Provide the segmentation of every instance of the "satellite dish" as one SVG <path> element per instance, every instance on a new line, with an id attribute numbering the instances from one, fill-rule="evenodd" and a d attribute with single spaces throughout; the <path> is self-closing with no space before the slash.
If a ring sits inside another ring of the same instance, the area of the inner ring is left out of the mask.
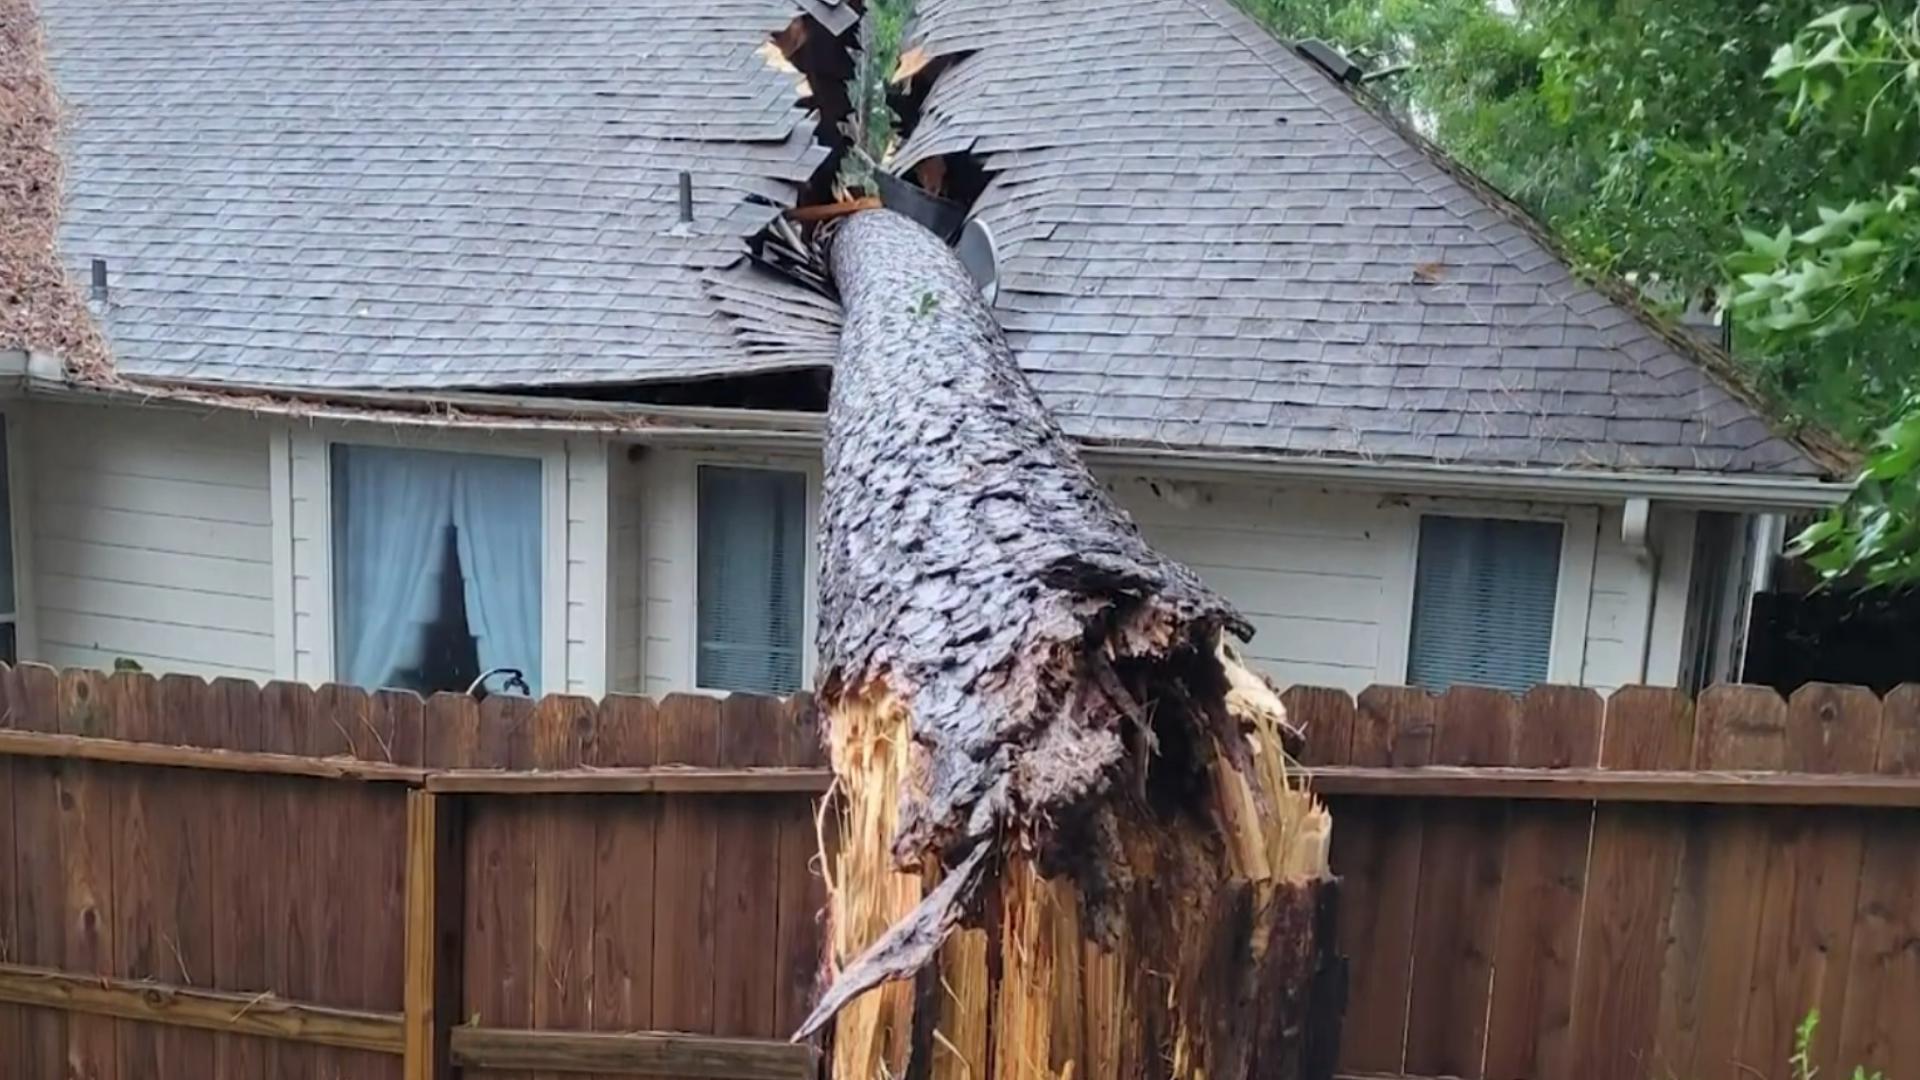
<path id="1" fill-rule="evenodd" d="M 980 289 L 989 307 L 996 301 L 998 286 L 998 251 L 991 230 L 983 220 L 973 217 L 966 222 L 955 246 L 956 255 Z"/>

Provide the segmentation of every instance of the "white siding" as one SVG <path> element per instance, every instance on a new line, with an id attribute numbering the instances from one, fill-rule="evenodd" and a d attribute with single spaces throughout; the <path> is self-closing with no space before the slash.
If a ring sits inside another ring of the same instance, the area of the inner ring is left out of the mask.
<path id="1" fill-rule="evenodd" d="M 270 678 L 275 674 L 273 527 L 267 425 L 235 417 L 77 405 L 37 404 L 25 411 L 26 447 L 31 467 L 29 522 L 38 659 L 51 664 L 111 668 L 117 658 L 133 659 L 149 671 Z"/>
<path id="2" fill-rule="evenodd" d="M 608 443 L 597 439 L 579 439 L 567 444 L 565 491 L 565 689 L 569 693 L 598 697 L 607 692 L 610 637 L 608 564 L 610 523 Z"/>
<path id="3" fill-rule="evenodd" d="M 1199 484 L 1126 477 L 1112 482 L 1117 496 L 1158 549 L 1185 562 L 1239 607 L 1257 631 L 1245 652 L 1255 665 L 1283 685 L 1306 684 L 1358 689 L 1404 672 L 1405 619 L 1410 599 L 1408 540 L 1418 516 L 1402 503 L 1377 497 L 1293 492 L 1245 485 Z"/>
<path id="4" fill-rule="evenodd" d="M 636 694 L 646 690 L 643 674 L 643 650 L 646 589 L 645 558 L 642 536 L 645 520 L 643 512 L 644 471 L 625 446 L 614 446 L 609 457 L 609 622 L 608 690 Z"/>

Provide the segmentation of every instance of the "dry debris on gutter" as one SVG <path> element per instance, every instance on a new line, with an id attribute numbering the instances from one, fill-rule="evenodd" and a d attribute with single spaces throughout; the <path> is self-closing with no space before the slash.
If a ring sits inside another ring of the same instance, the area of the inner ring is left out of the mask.
<path id="1" fill-rule="evenodd" d="M 34 0 L 0 0 L 0 347 L 24 348 L 60 356 L 74 377 L 87 382 L 112 382 L 113 370 L 106 342 L 88 309 L 81 291 L 68 277 L 57 250 L 63 172 L 60 151 L 61 107 L 47 63 L 38 12 Z"/>

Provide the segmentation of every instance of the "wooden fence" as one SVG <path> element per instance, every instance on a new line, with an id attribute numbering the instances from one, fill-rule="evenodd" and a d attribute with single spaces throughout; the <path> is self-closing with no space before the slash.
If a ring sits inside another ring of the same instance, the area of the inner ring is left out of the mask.
<path id="1" fill-rule="evenodd" d="M 828 785 L 802 701 L 703 697 L 514 700 L 412 695 L 0 667 L 0 941 L 0 1078 L 445 1078 L 455 1067 L 483 1077 L 803 1078 L 818 1072 L 812 1051 L 784 1044 L 814 989 L 822 887 L 812 868 L 815 804 Z M 1289 691 L 1289 705 L 1313 736 L 1315 785 L 1335 804 L 1335 867 L 1346 877 L 1341 928 L 1352 964 L 1342 1069 L 1346 1075 L 1579 1080 L 1784 1080 L 1791 1028 L 1813 1006 L 1824 1015 L 1817 1056 L 1828 1077 L 1862 1063 L 1913 1080 L 1920 1067 L 1920 687 L 1877 698 L 1861 690 L 1812 686 L 1785 703 L 1770 691 L 1723 687 L 1700 698 L 1636 687 L 1605 701 L 1588 691 L 1545 687 L 1519 699 L 1483 691 Z"/>
<path id="2" fill-rule="evenodd" d="M 816 1073 L 812 1051 L 784 1044 L 813 993 L 822 892 L 809 864 L 817 843 L 812 806 L 828 782 L 797 702 L 712 698 L 488 700 L 223 681 L 26 668 L 0 674 L 0 898 L 0 1077 L 91 1080 L 428 1079 L 461 1065 L 489 1076 L 627 1075 L 796 1080 Z"/>
<path id="3" fill-rule="evenodd" d="M 1288 695 L 1294 718 L 1309 725 L 1318 788 L 1333 804 L 1335 870 L 1343 876 L 1342 939 L 1352 967 L 1340 1068 L 1351 1075 L 1560 1080 L 1788 1080 L 1794 1026 L 1813 1008 L 1822 1016 L 1813 1059 L 1823 1077 L 1850 1077 L 1856 1064 L 1886 1070 L 1888 1080 L 1920 1078 L 1920 687 L 1904 686 L 1882 701 L 1863 689 L 1811 685 L 1784 701 L 1770 688 L 1713 687 L 1695 704 L 1680 692 L 1630 687 L 1605 700 L 1587 690 L 1543 686 L 1523 697 L 1459 688 L 1439 698 L 1406 689 L 1372 688 L 1355 702 L 1344 693 L 1297 690 Z"/>

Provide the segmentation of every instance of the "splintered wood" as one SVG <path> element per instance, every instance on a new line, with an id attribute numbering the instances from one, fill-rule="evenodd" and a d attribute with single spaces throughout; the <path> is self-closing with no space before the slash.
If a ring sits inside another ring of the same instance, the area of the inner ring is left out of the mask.
<path id="1" fill-rule="evenodd" d="M 1338 1012 L 1311 989 L 1333 979 L 1328 815 L 1288 768 L 1297 738 L 1271 685 L 1239 661 L 1227 638 L 1248 636 L 1246 622 L 1189 570 L 1151 550 L 1038 400 L 970 279 L 940 240 L 890 211 L 867 211 L 831 223 L 820 230 L 846 316 L 829 415 L 823 514 L 821 720 L 837 783 L 822 842 L 830 877 L 830 984 L 798 1037 L 832 1024 L 833 1075 L 841 1080 L 922 1075 L 942 1080 L 1052 1080 L 1073 1077 L 1233 1080 L 1327 1075 L 1329 1056 L 1306 1047 L 1337 1041 Z"/>

